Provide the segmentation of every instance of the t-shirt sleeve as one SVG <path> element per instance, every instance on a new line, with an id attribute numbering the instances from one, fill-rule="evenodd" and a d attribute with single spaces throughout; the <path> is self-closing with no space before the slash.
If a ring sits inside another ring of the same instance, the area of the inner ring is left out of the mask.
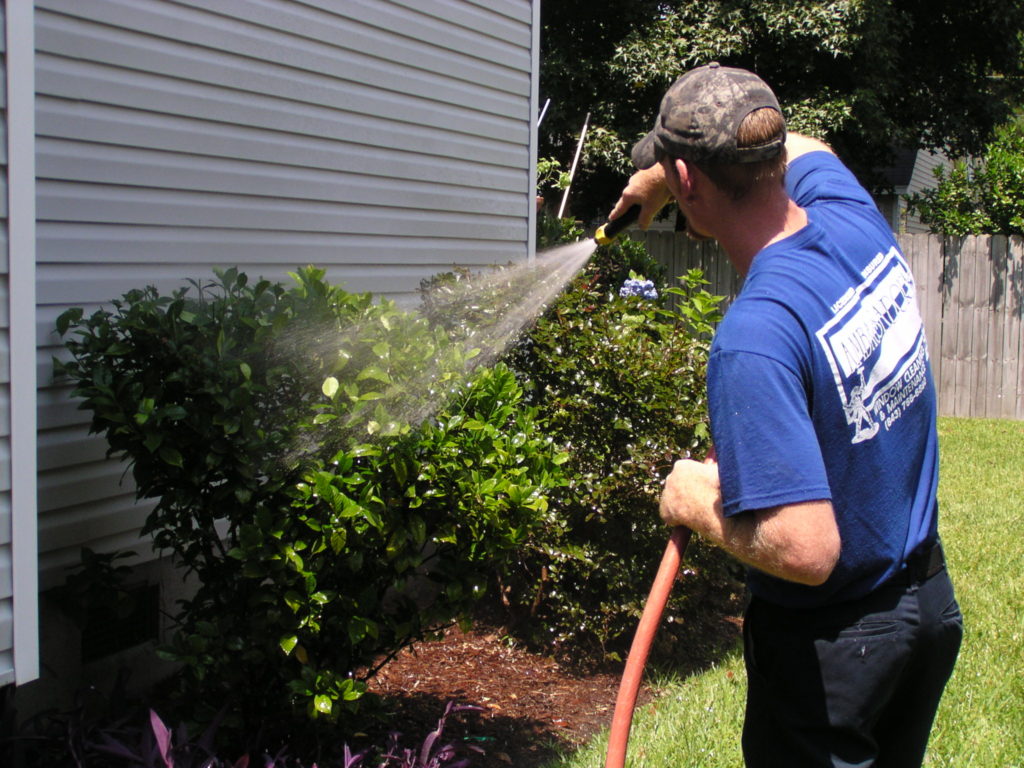
<path id="1" fill-rule="evenodd" d="M 801 207 L 808 208 L 822 202 L 843 202 L 867 206 L 873 211 L 877 210 L 874 201 L 852 173 L 837 156 L 825 151 L 814 151 L 800 156 L 789 165 L 786 176 L 786 184 L 790 197 Z"/>
<path id="2" fill-rule="evenodd" d="M 795 503 L 832 498 L 825 468 L 811 419 L 805 386 L 799 372 L 773 358 L 752 351 L 718 351 L 709 359 L 708 378 L 712 432 L 717 451 L 725 516 L 733 516 L 748 511 Z"/>

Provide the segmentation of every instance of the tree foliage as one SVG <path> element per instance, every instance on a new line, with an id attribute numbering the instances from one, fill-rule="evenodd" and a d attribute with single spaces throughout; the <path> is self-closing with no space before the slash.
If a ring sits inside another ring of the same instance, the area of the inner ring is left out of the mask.
<path id="1" fill-rule="evenodd" d="M 1006 119 L 1021 71 L 1024 4 L 1014 0 L 982 0 L 968 4 L 954 0 L 831 0 L 721 0 L 618 3 L 607 0 L 564 0 L 543 5 L 541 96 L 553 100 L 542 128 L 541 155 L 569 159 L 585 114 L 592 113 L 587 150 L 573 185 L 573 211 L 586 219 L 607 212 L 621 188 L 628 167 L 628 148 L 652 124 L 662 92 L 686 69 L 715 60 L 759 72 L 774 88 L 793 129 L 829 140 L 865 181 L 872 182 L 872 170 L 886 165 L 892 147 L 941 148 L 955 155 L 979 152 L 996 127 Z"/>
<path id="2" fill-rule="evenodd" d="M 958 161 L 948 170 L 941 167 L 935 169 L 937 185 L 909 198 L 909 205 L 934 232 L 954 236 L 974 234 L 1024 234 L 1024 124 L 1017 122 L 1001 127 L 981 157 L 973 161 Z"/>

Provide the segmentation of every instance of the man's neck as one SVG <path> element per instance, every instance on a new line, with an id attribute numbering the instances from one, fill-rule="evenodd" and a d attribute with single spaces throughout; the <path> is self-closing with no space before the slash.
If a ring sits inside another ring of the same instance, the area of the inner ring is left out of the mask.
<path id="1" fill-rule="evenodd" d="M 734 267 L 741 276 L 745 277 L 755 256 L 764 248 L 801 230 L 807 223 L 806 212 L 792 201 L 781 187 L 766 195 L 746 200 L 724 207 L 717 239 Z"/>

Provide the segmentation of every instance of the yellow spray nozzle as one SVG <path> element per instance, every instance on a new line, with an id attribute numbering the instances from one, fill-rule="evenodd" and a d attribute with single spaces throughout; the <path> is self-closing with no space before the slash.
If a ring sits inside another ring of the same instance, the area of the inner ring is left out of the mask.
<path id="1" fill-rule="evenodd" d="M 608 245 L 615 240 L 615 236 L 609 237 L 606 233 L 607 223 L 600 226 L 596 231 L 594 237 L 595 242 L 600 246 Z"/>
<path id="2" fill-rule="evenodd" d="M 624 230 L 638 220 L 641 210 L 641 206 L 637 204 L 628 209 L 625 213 L 615 219 L 608 221 L 597 229 L 594 236 L 595 242 L 599 245 L 607 245 L 613 242 L 619 235 Z"/>

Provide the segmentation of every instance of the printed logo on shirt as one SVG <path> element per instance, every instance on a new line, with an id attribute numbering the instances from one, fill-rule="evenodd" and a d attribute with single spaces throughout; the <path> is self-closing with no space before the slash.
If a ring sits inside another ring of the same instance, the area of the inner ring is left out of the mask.
<path id="1" fill-rule="evenodd" d="M 852 430 L 851 443 L 857 443 L 871 439 L 882 429 L 888 430 L 895 424 L 925 389 L 927 381 L 927 351 L 914 283 L 909 267 L 896 247 L 884 254 L 879 253 L 863 271 L 863 281 L 844 295 L 833 307 L 834 317 L 815 333 L 829 362 L 848 423 Z"/>

